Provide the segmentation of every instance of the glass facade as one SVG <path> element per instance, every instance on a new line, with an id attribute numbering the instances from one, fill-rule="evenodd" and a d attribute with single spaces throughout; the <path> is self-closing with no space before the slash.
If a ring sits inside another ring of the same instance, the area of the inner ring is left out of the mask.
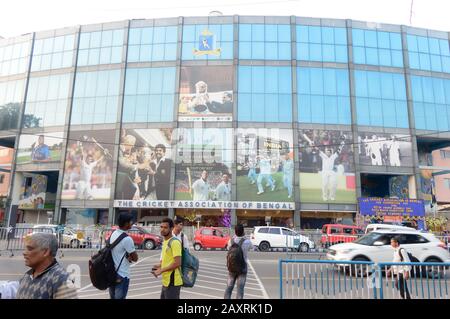
<path id="1" fill-rule="evenodd" d="M 2 46 L 0 43 L 0 76 L 5 76 L 23 73 L 27 72 L 30 50 L 30 42 L 25 42 L 13 44 Z"/>
<path id="2" fill-rule="evenodd" d="M 268 60 L 291 60 L 291 30 L 290 25 L 257 24 L 256 24 L 239 24 L 239 59 Z"/>
<path id="3" fill-rule="evenodd" d="M 402 45 L 400 33 L 358 29 L 352 29 L 353 55 L 354 63 L 359 64 L 377 65 L 395 67 L 403 67 Z"/>
<path id="4" fill-rule="evenodd" d="M 126 74 L 125 91 L 125 96 L 123 110 L 122 122 L 126 123 L 139 122 L 168 122 L 173 121 L 175 82 L 175 75 L 176 71 L 175 67 L 168 67 L 164 68 L 150 68 L 128 69 Z"/>
<path id="5" fill-rule="evenodd" d="M 128 62 L 141 62 L 164 61 L 172 61 L 176 60 L 178 33 L 178 26 L 166 26 L 164 27 L 130 28 L 128 44 Z"/>
<path id="6" fill-rule="evenodd" d="M 267 122 L 292 122 L 292 76 L 290 67 L 254 66 L 239 66 L 238 77 L 238 121 Z"/>
<path id="7" fill-rule="evenodd" d="M 82 32 L 80 36 L 78 58 L 78 66 L 84 66 L 102 64 L 122 63 L 122 57 L 124 37 L 124 29 L 117 29 L 119 30 L 114 30 L 90 32 Z"/>
<path id="8" fill-rule="evenodd" d="M 73 59 L 75 40 L 75 35 L 60 36 L 51 38 L 35 40 L 33 51 L 33 56 L 32 60 L 31 71 L 39 71 L 62 68 L 71 67 L 73 63 Z"/>
<path id="9" fill-rule="evenodd" d="M 208 25 L 184 25 L 183 29 L 182 46 L 182 60 L 208 60 L 229 59 L 233 59 L 233 25 L 229 24 L 220 25 L 218 24 L 212 24 Z M 211 54 L 206 54 L 207 51 Z"/>
<path id="10" fill-rule="evenodd" d="M 25 79 L 13 81 L 4 82 L 0 82 L 0 130 L 18 129 L 19 114 L 24 98 Z M 27 117 L 25 117 L 24 121 L 27 122 Z"/>
<path id="11" fill-rule="evenodd" d="M 448 40 L 429 37 L 412 35 L 408 34 L 407 39 L 408 52 L 410 68 L 413 69 L 450 73 L 450 59 L 449 42 Z"/>
<path id="12" fill-rule="evenodd" d="M 415 123 L 417 129 L 447 131 L 450 127 L 450 79 L 435 78 L 420 76 L 411 76 L 412 97 L 413 99 Z"/>
<path id="13" fill-rule="evenodd" d="M 347 46 L 347 39 L 346 28 L 313 26 L 297 25 L 296 29 L 297 39 L 297 60 L 325 62 L 332 62 L 347 63 L 348 61 Z"/>
<path id="14" fill-rule="evenodd" d="M 355 80 L 356 103 L 357 123 L 358 125 L 387 127 L 400 128 L 408 128 L 408 113 L 406 95 L 406 88 L 403 74 L 380 72 L 354 70 Z"/>
<path id="15" fill-rule="evenodd" d="M 344 69 L 318 68 L 297 67 L 298 121 L 301 123 L 315 123 L 338 124 L 351 124 L 351 114 L 348 70 Z"/>
<path id="16" fill-rule="evenodd" d="M 68 102 L 71 74 L 69 73 L 59 75 L 54 75 L 43 77 L 34 77 L 30 78 L 25 109 L 25 117 L 30 118 L 22 124 L 24 128 L 38 127 L 61 126 L 65 124 L 65 120 Z"/>
<path id="17" fill-rule="evenodd" d="M 92 124 L 115 123 L 117 120 L 117 113 L 118 109 L 120 80 L 121 70 L 112 70 L 110 71 L 84 72 L 78 73 L 76 77 L 72 109 L 71 124 Z"/>

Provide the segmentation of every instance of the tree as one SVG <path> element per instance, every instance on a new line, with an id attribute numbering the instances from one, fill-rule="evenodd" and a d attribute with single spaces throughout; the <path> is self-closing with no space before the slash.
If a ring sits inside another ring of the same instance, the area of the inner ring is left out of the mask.
<path id="1" fill-rule="evenodd" d="M 17 129 L 19 125 L 19 115 L 21 110 L 22 104 L 20 103 L 8 103 L 0 107 L 0 130 L 6 130 Z M 23 118 L 23 127 L 28 128 L 39 127 L 39 122 L 43 119 L 37 117 L 32 114 L 25 114 Z"/>

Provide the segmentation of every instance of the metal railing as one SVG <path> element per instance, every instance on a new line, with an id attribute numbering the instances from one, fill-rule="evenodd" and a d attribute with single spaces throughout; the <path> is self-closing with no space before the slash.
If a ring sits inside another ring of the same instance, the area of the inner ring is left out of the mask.
<path id="1" fill-rule="evenodd" d="M 320 260 L 279 260 L 279 284 L 280 298 L 301 299 L 396 299 L 404 298 L 421 299 L 450 299 L 450 263 L 429 262 L 417 263 L 375 263 L 367 261 L 342 261 Z M 403 275 L 394 274 L 394 272 Z"/>

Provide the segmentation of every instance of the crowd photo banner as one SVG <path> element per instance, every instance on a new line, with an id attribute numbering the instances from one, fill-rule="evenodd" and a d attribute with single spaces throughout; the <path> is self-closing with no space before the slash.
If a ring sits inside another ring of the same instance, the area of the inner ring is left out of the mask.
<path id="1" fill-rule="evenodd" d="M 289 129 L 259 129 L 237 129 L 237 199 L 244 201 L 263 201 L 294 202 L 293 185 L 294 170 L 293 137 L 293 131 Z"/>
<path id="2" fill-rule="evenodd" d="M 60 196 L 64 200 L 102 200 L 109 199 L 111 189 L 114 146 L 114 138 L 115 134 L 114 130 L 94 130 L 90 131 L 70 131 L 69 136 L 65 164 L 62 195 Z"/>
<path id="3" fill-rule="evenodd" d="M 195 67 L 181 67 L 180 90 L 180 96 L 178 112 L 179 116 L 177 120 L 182 121 L 232 121 L 233 101 L 233 66 L 197 66 Z"/>
<path id="4" fill-rule="evenodd" d="M 348 131 L 324 130 L 309 129 L 307 130 L 299 130 L 299 165 L 300 199 L 302 202 L 315 203 L 356 203 L 356 193 L 355 168 L 353 156 L 353 142 L 352 133 Z"/>
<path id="5" fill-rule="evenodd" d="M 115 199 L 138 200 L 168 200 L 170 195 L 170 181 L 173 151 L 171 146 L 173 129 L 123 129 L 120 142 L 117 179 L 116 186 Z"/>
<path id="6" fill-rule="evenodd" d="M 183 128 L 179 128 L 176 146 L 177 156 L 176 161 L 175 199 L 180 200 L 207 201 L 230 201 L 232 197 L 232 180 L 231 167 L 233 160 L 233 156 L 232 129 L 219 129 L 211 128 L 205 129 L 195 128 L 191 129 Z"/>

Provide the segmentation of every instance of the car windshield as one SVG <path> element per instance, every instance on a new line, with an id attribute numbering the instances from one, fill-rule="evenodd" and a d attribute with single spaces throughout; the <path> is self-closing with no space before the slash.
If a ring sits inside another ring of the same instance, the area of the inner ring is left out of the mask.
<path id="1" fill-rule="evenodd" d="M 370 246 L 381 237 L 383 236 L 383 234 L 372 232 L 368 234 L 367 234 L 356 240 L 353 242 L 358 244 Z"/>

